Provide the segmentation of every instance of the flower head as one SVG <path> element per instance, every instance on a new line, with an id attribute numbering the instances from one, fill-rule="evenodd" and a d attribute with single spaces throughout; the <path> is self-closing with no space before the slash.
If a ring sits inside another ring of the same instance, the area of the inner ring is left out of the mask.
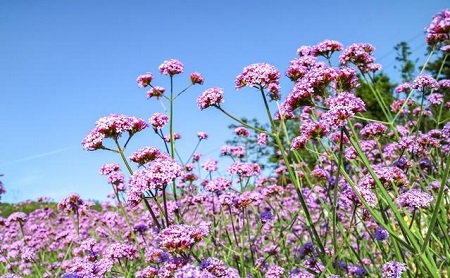
<path id="1" fill-rule="evenodd" d="M 439 88 L 439 84 L 434 78 L 429 75 L 425 74 L 423 74 L 416 77 L 416 78 L 413 82 L 411 88 L 419 91 L 424 92 L 431 90 L 438 90 Z"/>
<path id="2" fill-rule="evenodd" d="M 349 62 L 353 63 L 360 71 L 364 73 L 377 71 L 377 70 L 381 69 L 381 65 L 375 64 L 375 60 L 372 55 L 375 49 L 371 44 L 365 43 L 355 43 L 346 48 L 343 53 L 339 57 L 341 64 L 346 64 Z"/>
<path id="3" fill-rule="evenodd" d="M 206 140 L 208 138 L 208 134 L 205 132 L 199 132 L 198 131 L 197 136 L 199 139 L 200 140 Z"/>
<path id="4" fill-rule="evenodd" d="M 147 74 L 139 75 L 137 78 L 137 82 L 139 87 L 147 87 L 151 82 L 153 78 L 153 75 L 150 73 L 145 73 Z"/>
<path id="5" fill-rule="evenodd" d="M 144 147 L 131 154 L 130 158 L 128 158 L 132 161 L 141 165 L 143 165 L 154 160 L 158 157 L 160 156 L 161 152 L 158 148 L 154 147 Z"/>
<path id="6" fill-rule="evenodd" d="M 201 241 L 203 237 L 207 236 L 209 233 L 209 227 L 199 226 L 197 227 L 183 224 L 179 224 L 170 226 L 162 230 L 157 237 L 157 241 L 158 241 L 161 248 L 162 249 L 168 252 L 178 254 L 183 254 L 191 249 L 195 243 Z"/>
<path id="7" fill-rule="evenodd" d="M 315 56 L 323 56 L 327 58 L 329 58 L 332 54 L 333 53 L 337 51 L 341 51 L 343 49 L 343 45 L 337 41 L 331 40 L 326 40 L 320 43 L 319 43 L 313 47 Z"/>
<path id="8" fill-rule="evenodd" d="M 431 46 L 444 42 L 450 39 L 449 35 L 450 31 L 450 10 L 446 9 L 433 16 L 432 21 L 429 26 L 425 30 L 426 34 L 426 42 Z"/>
<path id="9" fill-rule="evenodd" d="M 280 73 L 274 66 L 264 63 L 257 63 L 245 67 L 240 75 L 238 75 L 235 81 L 236 87 L 238 90 L 246 86 L 251 87 L 258 87 L 265 89 L 269 88 L 270 85 L 274 84 L 279 85 Z"/>
<path id="10" fill-rule="evenodd" d="M 223 97 L 223 89 L 215 87 L 216 88 L 211 88 L 205 91 L 199 96 L 197 100 L 197 104 L 200 110 L 206 109 L 207 108 L 211 106 L 219 106 L 221 102 L 222 103 L 224 102 Z"/>
<path id="11" fill-rule="evenodd" d="M 131 136 L 138 132 L 142 131 L 144 129 L 148 126 L 145 121 L 139 118 L 135 117 L 131 117 L 119 114 L 112 114 L 105 117 L 100 118 L 95 124 L 95 128 L 90 131 L 87 136 L 83 139 L 82 144 L 85 149 L 90 151 L 99 149 L 103 148 L 103 138 L 111 138 L 116 139 L 121 136 L 123 132 L 127 132 Z"/>
<path id="12" fill-rule="evenodd" d="M 169 117 L 165 114 L 156 112 L 158 113 L 154 113 L 149 119 L 149 121 L 152 126 L 154 130 L 158 130 L 163 128 L 168 122 L 169 121 Z"/>
<path id="13" fill-rule="evenodd" d="M 182 73 L 184 69 L 184 65 L 179 61 L 174 59 L 170 59 L 165 61 L 159 66 L 159 71 L 164 75 L 169 75 L 171 76 Z"/>
<path id="14" fill-rule="evenodd" d="M 195 72 L 190 74 L 190 80 L 193 85 L 198 84 L 202 85 L 204 83 L 204 79 L 201 75 L 200 73 Z"/>
<path id="15" fill-rule="evenodd" d="M 156 98 L 158 99 L 164 94 L 165 90 L 165 88 L 158 86 L 154 86 L 156 87 L 152 87 L 147 93 L 147 98 L 157 97 Z"/>
<path id="16" fill-rule="evenodd" d="M 401 206 L 401 207 L 418 208 L 425 208 L 429 207 L 430 204 L 434 197 L 430 194 L 422 191 L 418 189 L 412 189 L 407 192 L 400 194 L 397 199 L 397 204 Z"/>
<path id="17" fill-rule="evenodd" d="M 391 278 L 400 278 L 403 272 L 407 270 L 408 269 L 406 265 L 406 264 L 394 261 L 392 261 L 385 263 L 382 267 L 382 277 Z"/>

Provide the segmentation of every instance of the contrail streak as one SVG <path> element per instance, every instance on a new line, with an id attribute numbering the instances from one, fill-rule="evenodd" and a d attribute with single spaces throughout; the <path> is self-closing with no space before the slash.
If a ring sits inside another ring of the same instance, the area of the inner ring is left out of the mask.
<path id="1" fill-rule="evenodd" d="M 51 151 L 39 154 L 33 155 L 15 160 L 0 164 L 0 166 L 4 166 L 11 165 L 19 163 L 36 159 L 53 155 L 68 151 L 75 148 L 76 147 L 67 147 L 69 148 L 64 148 Z"/>

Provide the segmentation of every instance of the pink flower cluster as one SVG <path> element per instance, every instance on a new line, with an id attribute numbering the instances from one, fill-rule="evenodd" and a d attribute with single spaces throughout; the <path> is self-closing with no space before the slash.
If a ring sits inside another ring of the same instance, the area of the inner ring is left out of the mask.
<path id="1" fill-rule="evenodd" d="M 446 9 L 437 14 L 433 16 L 432 21 L 429 26 L 425 28 L 426 36 L 426 41 L 428 45 L 432 46 L 443 43 L 448 45 L 450 37 L 450 10 Z"/>
<path id="2" fill-rule="evenodd" d="M 162 190 L 170 183 L 183 174 L 183 167 L 180 165 L 167 154 L 161 154 L 146 168 L 142 168 L 134 172 L 129 181 L 129 189 L 127 192 L 127 203 L 133 206 L 138 205 L 146 193 L 152 190 Z"/>
<path id="3" fill-rule="evenodd" d="M 279 80 L 281 76 L 279 71 L 273 66 L 266 63 L 256 63 L 248 66 L 243 69 L 242 73 L 237 76 L 235 82 L 237 90 L 246 86 L 264 89 L 268 89 L 271 100 L 277 100 L 281 97 L 279 93 L 280 86 L 279 85 Z"/>
<path id="4" fill-rule="evenodd" d="M 169 121 L 169 117 L 165 114 L 163 113 L 155 112 L 149 119 L 149 121 L 155 131 L 158 130 L 162 129 L 168 122 Z"/>
<path id="5" fill-rule="evenodd" d="M 372 55 L 375 49 L 371 44 L 365 43 L 355 43 L 346 48 L 343 53 L 339 57 L 339 59 L 342 64 L 346 64 L 349 62 L 354 64 L 361 72 L 365 73 L 370 72 L 374 72 L 381 69 L 381 65 L 375 63 L 375 59 Z"/>
<path id="6" fill-rule="evenodd" d="M 138 76 L 136 81 L 137 81 L 139 87 L 145 87 L 149 86 L 153 78 L 153 75 L 150 73 L 145 73 L 147 74 L 140 75 Z"/>
<path id="7" fill-rule="evenodd" d="M 139 165 L 143 165 L 150 162 L 155 160 L 155 159 L 161 155 L 161 151 L 158 148 L 154 147 L 144 147 L 131 154 L 132 155 L 128 158 L 132 161 L 139 164 Z"/>
<path id="8" fill-rule="evenodd" d="M 212 106 L 217 106 L 217 108 L 220 104 L 224 102 L 223 97 L 223 90 L 220 88 L 215 87 L 217 88 L 212 88 L 208 89 L 201 94 L 198 98 L 197 100 L 197 104 L 200 110 L 202 110 Z"/>
<path id="9" fill-rule="evenodd" d="M 180 224 L 178 225 L 173 225 L 162 230 L 158 235 L 157 240 L 161 248 L 166 251 L 171 253 L 180 254 L 184 254 L 190 250 L 196 243 L 202 240 L 202 238 L 209 235 L 209 224 L 202 225 L 198 226 L 193 226 Z"/>
<path id="10" fill-rule="evenodd" d="M 118 139 L 122 134 L 124 132 L 128 132 L 129 136 L 131 136 L 138 132 L 142 131 L 144 129 L 148 126 L 145 121 L 136 117 L 131 117 L 119 114 L 112 114 L 105 117 L 100 118 L 95 124 L 95 128 L 91 130 L 88 134 L 82 141 L 83 148 L 87 150 L 91 151 L 104 148 L 103 143 L 103 139 L 106 138 Z"/>
<path id="11" fill-rule="evenodd" d="M 159 66 L 159 71 L 164 75 L 169 75 L 171 76 L 182 73 L 184 69 L 184 65 L 179 61 L 174 59 L 170 59 L 165 61 Z"/>

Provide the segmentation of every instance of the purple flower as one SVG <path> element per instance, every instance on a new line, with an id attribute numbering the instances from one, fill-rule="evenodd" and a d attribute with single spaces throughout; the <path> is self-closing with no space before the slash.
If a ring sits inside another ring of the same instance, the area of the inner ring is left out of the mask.
<path id="1" fill-rule="evenodd" d="M 8 217 L 8 222 L 12 222 L 23 223 L 27 221 L 28 217 L 26 213 L 22 212 L 12 212 Z"/>
<path id="2" fill-rule="evenodd" d="M 200 140 L 206 140 L 208 138 L 208 134 L 205 132 L 199 132 L 198 131 L 197 136 L 199 139 Z"/>
<path id="3" fill-rule="evenodd" d="M 201 226 L 196 227 L 182 224 L 173 225 L 162 230 L 157 237 L 157 241 L 162 249 L 170 253 L 183 254 L 190 251 L 194 244 L 202 240 L 202 238 L 209 234 L 209 229 Z"/>
<path id="4" fill-rule="evenodd" d="M 426 92 L 430 90 L 438 90 L 439 88 L 439 84 L 434 78 L 429 75 L 425 74 L 423 74 L 416 77 L 416 78 L 413 82 L 411 88 L 422 92 Z"/>
<path id="5" fill-rule="evenodd" d="M 156 98 L 158 99 L 164 94 L 165 90 L 165 88 L 160 86 L 154 86 L 156 87 L 152 87 L 147 93 L 147 98 L 157 97 Z"/>
<path id="6" fill-rule="evenodd" d="M 382 135 L 383 134 L 386 132 L 387 128 L 386 126 L 380 123 L 373 122 L 375 123 L 370 123 L 360 130 L 360 135 L 364 137 L 369 138 Z"/>
<path id="7" fill-rule="evenodd" d="M 78 194 L 71 194 L 71 195 L 65 198 L 64 198 L 58 203 L 57 208 L 62 211 L 69 213 L 74 213 L 78 211 L 84 205 L 84 201 L 82 200 Z"/>
<path id="8" fill-rule="evenodd" d="M 195 73 L 191 73 L 190 78 L 192 84 L 195 85 L 193 84 L 198 84 L 202 85 L 204 82 L 204 80 L 200 73 L 194 72 Z"/>
<path id="9" fill-rule="evenodd" d="M 223 97 L 223 90 L 220 88 L 214 87 L 216 88 L 211 88 L 205 91 L 199 96 L 197 100 L 197 104 L 200 110 L 206 109 L 207 108 L 211 106 L 217 106 L 217 107 L 222 103 L 224 102 Z"/>
<path id="10" fill-rule="evenodd" d="M 169 121 L 169 117 L 165 114 L 163 113 L 155 112 L 149 119 L 149 121 L 152 126 L 154 130 L 158 130 L 163 128 L 168 122 Z"/>
<path id="11" fill-rule="evenodd" d="M 202 168 L 206 171 L 209 172 L 213 172 L 218 170 L 218 162 L 219 161 L 210 159 L 206 161 L 202 164 Z"/>
<path id="12" fill-rule="evenodd" d="M 330 97 L 326 100 L 326 104 L 329 106 L 329 110 L 323 115 L 324 120 L 330 128 L 336 129 L 337 128 L 345 125 L 349 119 L 353 118 L 357 112 L 361 112 L 366 110 L 364 102 L 358 97 L 351 93 L 345 92 L 334 97 Z"/>
<path id="13" fill-rule="evenodd" d="M 284 268 L 281 267 L 276 265 L 270 265 L 265 275 L 266 278 L 279 278 L 283 277 L 284 271 L 285 271 Z"/>
<path id="14" fill-rule="evenodd" d="M 437 44 L 442 43 L 449 40 L 450 24 L 450 10 L 446 9 L 433 16 L 432 21 L 428 27 L 424 30 L 427 34 L 426 39 L 427 45 L 433 46 Z"/>
<path id="15" fill-rule="evenodd" d="M 397 204 L 402 207 L 417 208 L 425 208 L 429 207 L 430 204 L 434 197 L 430 194 L 422 191 L 418 189 L 412 189 L 407 192 L 400 194 L 397 199 Z"/>
<path id="16" fill-rule="evenodd" d="M 331 40 L 326 40 L 320 43 L 319 43 L 313 47 L 313 51 L 315 56 L 323 56 L 327 58 L 331 57 L 332 53 L 337 52 L 335 51 L 340 51 L 343 49 L 343 45 L 337 41 Z"/>
<path id="17" fill-rule="evenodd" d="M 160 156 L 161 152 L 158 148 L 154 147 L 144 147 L 131 154 L 132 155 L 128 158 L 132 161 L 141 165 L 143 165 L 154 160 L 158 157 Z"/>
<path id="18" fill-rule="evenodd" d="M 227 275 L 227 270 L 228 268 L 223 261 L 213 257 L 210 257 L 203 261 L 198 265 L 201 270 L 205 270 L 210 273 L 216 277 L 226 277 Z"/>
<path id="19" fill-rule="evenodd" d="M 389 238 L 389 234 L 387 230 L 384 229 L 380 226 L 375 229 L 374 236 L 377 241 L 383 241 Z"/>
<path id="20" fill-rule="evenodd" d="M 266 223 L 273 219 L 273 216 L 270 210 L 271 209 L 266 209 L 260 213 L 260 220 L 262 223 Z"/>
<path id="21" fill-rule="evenodd" d="M 241 74 L 237 76 L 236 81 L 235 79 L 236 88 L 240 89 L 246 86 L 251 87 L 260 87 L 265 89 L 269 87 L 270 84 L 279 84 L 280 74 L 278 70 L 274 66 L 264 63 L 255 63 L 257 64 L 252 64 L 244 68 Z"/>
<path id="22" fill-rule="evenodd" d="M 105 252 L 105 257 L 112 261 L 114 264 L 114 260 L 120 260 L 124 259 L 131 260 L 135 260 L 139 258 L 139 253 L 136 247 L 135 246 L 122 243 L 111 243 L 107 248 Z"/>
<path id="23" fill-rule="evenodd" d="M 118 114 L 112 114 L 105 117 L 100 118 L 95 124 L 95 128 L 89 132 L 87 136 L 83 139 L 82 144 L 86 150 L 91 151 L 103 148 L 103 144 L 102 142 L 104 138 L 111 138 L 116 139 L 121 136 L 122 132 L 127 132 L 131 136 L 138 132 L 142 131 L 144 129 L 148 126 L 144 120 L 134 117 L 129 117 L 124 115 Z"/>
<path id="24" fill-rule="evenodd" d="M 140 169 L 134 172 L 129 181 L 129 190 L 127 193 L 127 203 L 133 206 L 139 204 L 142 199 L 142 195 L 148 191 L 154 189 L 164 189 L 166 185 L 182 175 L 183 167 L 167 155 L 160 155 L 146 168 Z"/>
<path id="25" fill-rule="evenodd" d="M 241 127 L 234 128 L 236 129 L 234 130 L 237 136 L 248 137 L 250 136 L 250 134 L 246 127 L 241 126 Z"/>
<path id="26" fill-rule="evenodd" d="M 259 133 L 257 136 L 257 144 L 260 146 L 265 146 L 267 143 L 268 137 L 267 133 Z"/>
<path id="27" fill-rule="evenodd" d="M 170 59 L 165 61 L 159 66 L 159 71 L 164 75 L 169 75 L 171 76 L 182 73 L 184 69 L 184 68 L 183 64 L 179 61 L 174 59 Z"/>
<path id="28" fill-rule="evenodd" d="M 100 170 L 100 174 L 103 175 L 108 175 L 113 172 L 120 171 L 120 167 L 119 164 L 115 163 L 109 163 L 101 166 Z"/>
<path id="29" fill-rule="evenodd" d="M 385 263 L 382 267 L 382 277 L 391 278 L 400 278 L 403 272 L 407 270 L 408 269 L 405 263 L 402 263 L 394 261 L 392 261 Z"/>
<path id="30" fill-rule="evenodd" d="M 153 78 L 153 75 L 151 73 L 148 73 L 141 75 L 137 77 L 137 82 L 139 87 L 144 87 L 149 86 Z"/>
<path id="31" fill-rule="evenodd" d="M 381 65 L 375 64 L 375 60 L 372 55 L 375 49 L 371 44 L 365 43 L 355 43 L 346 48 L 343 53 L 339 57 L 341 64 L 346 64 L 349 62 L 353 63 L 361 72 L 365 73 L 369 72 L 373 72 L 381 69 Z"/>
<path id="32" fill-rule="evenodd" d="M 229 180 L 223 177 L 218 177 L 212 180 L 206 181 L 205 182 L 204 184 L 202 183 L 206 191 L 213 192 L 219 192 L 227 190 L 231 188 L 232 184 L 233 183 Z"/>

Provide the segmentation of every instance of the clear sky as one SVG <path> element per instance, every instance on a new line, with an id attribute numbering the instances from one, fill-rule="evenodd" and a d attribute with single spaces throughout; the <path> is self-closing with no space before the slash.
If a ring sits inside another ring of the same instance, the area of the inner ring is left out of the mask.
<path id="1" fill-rule="evenodd" d="M 175 77 L 176 88 L 181 89 L 187 84 L 189 72 L 198 71 L 205 77 L 205 85 L 192 87 L 176 101 L 175 130 L 182 134 L 178 148 L 183 157 L 187 157 L 197 143 L 197 131 L 206 131 L 210 137 L 198 150 L 206 156 L 217 158 L 219 149 L 232 134 L 226 127 L 231 121 L 215 109 L 199 111 L 196 105 L 197 96 L 209 87 L 224 87 L 224 108 L 237 116 L 262 117 L 262 104 L 259 96 L 249 89 L 235 91 L 234 80 L 245 66 L 258 62 L 266 62 L 275 66 L 283 73 L 300 45 L 313 45 L 326 39 L 338 40 L 346 46 L 355 42 L 368 42 L 376 47 L 375 57 L 389 75 L 396 76 L 393 69 L 395 54 L 393 47 L 401 41 L 407 41 L 418 58 L 423 59 L 425 47 L 423 30 L 430 22 L 433 15 L 449 6 L 445 0 L 311 1 L 236 0 L 142 1 L 91 0 L 87 1 L 41 1 L 5 0 L 0 2 L 0 173 L 7 192 L 1 199 L 5 202 L 17 202 L 46 195 L 57 201 L 73 192 L 79 193 L 82 198 L 104 200 L 110 189 L 105 177 L 99 175 L 98 169 L 103 163 L 120 162 L 118 155 L 103 151 L 87 152 L 82 149 L 81 141 L 99 118 L 115 112 L 147 119 L 155 112 L 163 112 L 157 101 L 146 99 L 146 90 L 136 87 L 136 76 L 146 72 L 153 72 L 155 85 L 167 86 L 167 77 L 159 75 L 158 67 L 165 59 L 176 58 L 185 64 L 185 74 Z M 129 146 L 128 153 L 144 146 L 160 146 L 158 139 L 149 129 L 137 135 L 135 143 Z M 285 77 L 281 84 L 284 95 L 290 91 L 290 84 Z"/>

